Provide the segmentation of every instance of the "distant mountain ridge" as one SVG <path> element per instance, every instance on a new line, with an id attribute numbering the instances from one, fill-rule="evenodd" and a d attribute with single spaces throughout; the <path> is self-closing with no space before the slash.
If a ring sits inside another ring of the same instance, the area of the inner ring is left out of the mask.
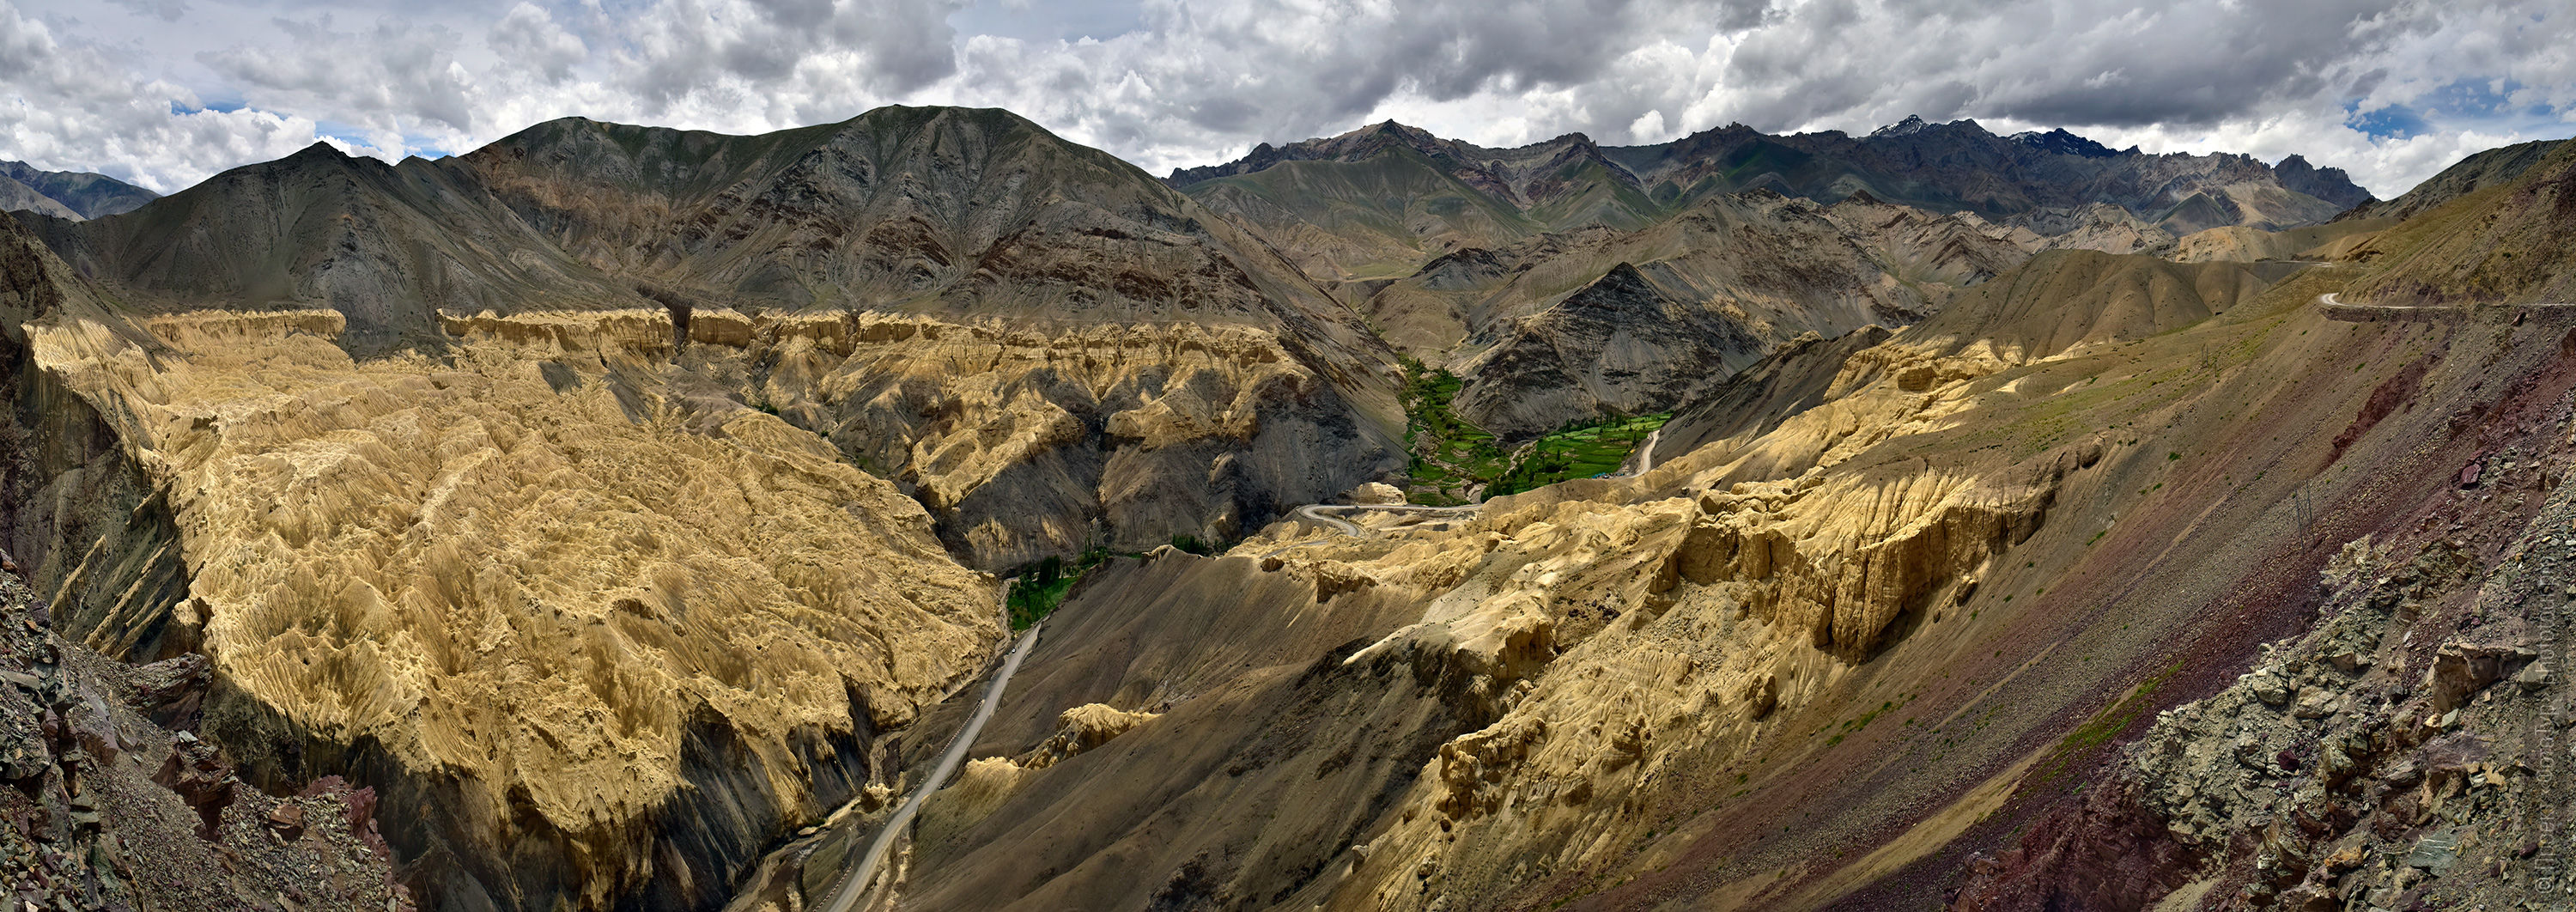
<path id="1" fill-rule="evenodd" d="M 160 196 L 152 191 L 96 173 L 45 171 L 19 161 L 0 161 L 0 210 L 37 212 L 62 218 L 87 219 L 131 211 Z"/>
<path id="2" fill-rule="evenodd" d="M 436 313 L 643 306 L 698 299 L 766 309 L 868 306 L 963 315 L 1040 314 L 1086 320 L 1173 319 L 1253 325 L 1331 322 L 1341 310 L 1245 233 L 1112 155 L 1066 142 L 1016 115 L 992 109 L 883 107 L 844 121 L 747 137 L 563 118 L 535 125 L 462 156 L 388 164 L 317 144 L 286 158 L 232 169 L 133 214 L 83 223 L 29 221 L 77 269 L 130 288 L 234 305 L 327 304 L 348 315 L 352 337 L 382 340 L 436 336 Z"/>
<path id="3" fill-rule="evenodd" d="M 1508 150 L 1481 147 L 1390 121 L 1335 136 L 1276 146 L 1264 143 L 1233 163 L 1175 170 L 1165 181 L 1270 233 L 1297 234 L 1317 225 L 1354 250 L 1337 254 L 1339 264 L 1403 258 L 1401 246 L 1435 247 L 1443 232 L 1458 231 L 1476 245 L 1595 223 L 1633 230 L 1713 195 L 1759 188 L 1830 204 L 1861 193 L 1872 199 L 1939 212 L 1967 211 L 2000 223 L 2027 225 L 2045 234 L 2096 203 L 2116 206 L 2140 223 L 2176 236 L 2230 224 L 2274 230 L 2316 224 L 2373 198 L 2338 168 L 2318 168 L 2297 155 L 2270 166 L 2244 154 L 2146 154 L 2133 147 L 2117 151 L 2063 129 L 1998 136 L 1970 119 L 1938 124 L 1911 117 L 1858 138 L 1838 131 L 1773 136 L 1736 123 L 1662 144 L 1603 147 L 1579 132 Z M 1323 172 L 1367 164 L 1378 171 L 1346 179 L 1379 183 L 1398 158 L 1429 174 L 1412 179 L 1448 181 L 1455 196 L 1480 195 L 1417 213 L 1365 212 L 1372 203 L 1367 192 L 1339 192 L 1356 202 L 1319 221 L 1316 195 L 1335 195 Z M 1404 267 L 1444 252 L 1433 248 Z M 1354 277 L 1366 277 L 1367 268 L 1345 268 Z"/>

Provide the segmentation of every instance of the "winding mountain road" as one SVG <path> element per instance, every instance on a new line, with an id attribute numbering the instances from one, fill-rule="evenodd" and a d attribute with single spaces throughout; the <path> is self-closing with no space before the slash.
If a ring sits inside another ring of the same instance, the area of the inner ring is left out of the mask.
<path id="1" fill-rule="evenodd" d="M 2392 306 L 2343 303 L 2338 299 L 2338 293 L 2330 292 L 2318 295 L 2317 302 L 2328 318 L 2346 322 L 2427 322 L 2457 319 L 2466 316 L 2466 309 L 2458 306 Z"/>
<path id="2" fill-rule="evenodd" d="M 871 877 L 896 838 L 904 832 L 924 801 L 953 774 L 974 740 L 991 717 L 1010 680 L 1037 641 L 1044 621 L 1032 625 L 1002 664 L 974 714 L 960 730 L 929 775 L 924 778 L 888 820 L 844 878 L 837 893 L 822 908 L 830 912 L 848 912 L 866 892 Z"/>
<path id="3" fill-rule="evenodd" d="M 1363 536 L 1367 531 L 1352 522 L 1324 514 L 1324 510 L 1345 510 L 1405 512 L 1422 512 L 1440 514 L 1468 513 L 1481 509 L 1481 504 L 1444 507 L 1409 505 L 1337 505 L 1315 504 L 1299 508 L 1291 513 L 1297 518 L 1317 523 L 1349 536 Z M 1289 543 L 1264 553 L 1262 557 L 1267 558 L 1297 548 L 1329 541 L 1328 537 Z"/>

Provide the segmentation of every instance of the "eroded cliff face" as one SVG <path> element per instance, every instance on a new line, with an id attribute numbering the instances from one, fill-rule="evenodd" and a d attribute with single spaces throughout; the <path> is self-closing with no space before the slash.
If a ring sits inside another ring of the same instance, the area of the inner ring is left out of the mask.
<path id="1" fill-rule="evenodd" d="M 1907 906 L 1936 903 L 1969 872 L 1969 851 L 2006 843 L 2164 705 L 2217 690 L 2268 640 L 2307 625 L 2315 579 L 2343 541 L 2412 522 L 2413 510 L 2453 498 L 2461 459 L 2535 460 L 2508 439 L 2559 420 L 2572 382 L 2563 317 L 2498 309 L 2440 324 L 2341 322 L 2314 306 L 2316 296 L 2370 280 L 2365 269 L 2170 262 L 2079 251 L 2048 254 L 1965 293 L 1943 316 L 1870 344 L 1804 346 L 1814 363 L 1774 364 L 1775 392 L 1733 396 L 1759 416 L 1700 422 L 1687 445 L 1638 477 L 1572 481 L 1487 503 L 1474 516 L 1364 515 L 1356 537 L 1283 523 L 1213 562 L 1168 555 L 1077 595 L 1060 618 L 1235 616 L 1347 644 L 1281 642 L 1260 661 L 1158 669 L 1096 657 L 1197 644 L 1200 625 L 1058 629 L 1023 673 L 1041 679 L 978 754 L 1030 757 L 1076 706 L 1160 714 L 1100 745 L 1045 766 L 989 764 L 960 823 L 917 849 L 913 908 L 1037 908 L 1160 902 L 1371 909 Z M 2283 894 L 2319 877 L 2274 864 L 2287 856 L 2164 836 L 2167 795 L 2081 811 L 2100 845 L 2138 848 L 2138 871 L 2085 861 L 2057 868 L 2142 903 L 2196 878 L 2201 858 L 2228 857 Z M 2330 696 L 2297 724 L 2250 726 L 2236 704 L 2158 761 L 2229 796 L 2193 833 L 2226 832 L 2280 791 L 2232 771 L 2250 762 L 2206 730 L 2306 752 L 2293 732 L 2346 708 Z M 2474 721 L 2478 689 L 2526 672 L 2509 638 L 2479 636 L 2444 654 L 2417 641 L 2406 673 L 2460 678 L 2452 706 Z M 2292 696 L 2352 677 L 2329 657 L 2264 663 Z M 2443 808 L 2502 806 L 2452 786 L 2494 771 L 2493 761 L 2444 759 Z M 1046 866 L 996 883 L 968 883 L 997 860 L 1041 850 Z M 2399 896 L 2423 878 L 2365 864 Z M 2282 845 L 2318 838 L 2274 812 Z M 1225 608 L 1255 589 L 1268 595 L 1260 609 Z M 1319 679 L 1341 684 L 1332 697 L 1300 689 Z"/>
<path id="2" fill-rule="evenodd" d="M 1266 524 L 1291 505 L 1321 501 L 1401 465 L 1394 437 L 1279 336 L 1261 329 L 1187 324 L 1028 324 L 867 314 L 838 318 L 765 319 L 746 326 L 744 397 L 832 440 L 854 463 L 900 483 L 931 511 L 945 539 L 971 564 L 999 570 L 1097 545 L 1130 552 L 1149 549 L 1179 534 L 1226 541 Z M 708 345 L 707 359 L 727 357 Z"/>
<path id="3" fill-rule="evenodd" d="M 646 311 L 447 316 L 443 324 L 454 337 L 546 346 L 606 347 L 629 360 L 668 361 L 699 426 L 746 409 L 766 412 L 831 441 L 846 462 L 892 482 L 929 511 L 942 542 L 969 565 L 1004 571 L 1044 556 L 1100 547 L 1141 552 L 1182 534 L 1223 541 L 1267 523 L 1290 505 L 1320 501 L 1398 466 L 1387 433 L 1275 334 L 1254 328 L 1168 324 L 965 322 L 887 313 L 775 317 L 697 310 L 678 334 L 668 312 Z"/>
<path id="4" fill-rule="evenodd" d="M 466 331 L 444 356 L 355 360 L 336 346 L 342 317 L 329 311 L 191 313 L 145 321 L 140 335 L 72 314 L 30 326 L 34 364 L 94 405 L 171 506 L 190 596 L 150 623 L 210 657 L 219 685 L 205 727 L 242 751 L 246 776 L 274 782 L 344 771 L 380 787 L 396 814 L 387 832 L 424 899 L 441 907 L 705 907 L 775 835 L 840 803 L 874 774 L 863 747 L 876 730 L 907 724 L 920 706 L 978 667 L 1003 634 L 991 578 L 959 567 L 938 545 L 928 513 L 889 483 L 848 466 L 822 438 L 715 394 L 648 355 L 672 342 L 665 315 L 581 315 L 511 333 Z M 81 632 L 114 643 L 120 629 Z"/>

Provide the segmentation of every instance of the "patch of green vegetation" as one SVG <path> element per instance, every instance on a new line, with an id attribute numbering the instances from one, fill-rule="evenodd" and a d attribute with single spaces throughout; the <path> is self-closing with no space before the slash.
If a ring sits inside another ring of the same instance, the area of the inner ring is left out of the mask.
<path id="1" fill-rule="evenodd" d="M 1437 506 L 1470 503 L 1479 493 L 1488 498 L 1521 492 L 1568 479 L 1615 473 L 1643 441 L 1672 417 L 1669 413 L 1633 417 L 1619 416 L 1573 423 L 1526 445 L 1507 450 L 1494 435 L 1457 416 L 1451 406 L 1464 382 L 1454 374 L 1407 357 L 1401 361 L 1406 374 L 1402 402 L 1407 414 L 1407 445 L 1411 457 L 1409 495 L 1418 502 Z"/>
<path id="2" fill-rule="evenodd" d="M 1448 370 L 1430 368 L 1407 356 L 1402 361 L 1406 380 L 1402 401 L 1408 417 L 1406 439 L 1411 459 L 1410 470 L 1414 499 L 1433 506 L 1469 503 L 1477 487 L 1501 475 L 1510 466 L 1510 456 L 1490 433 L 1456 416 L 1450 406 L 1464 382 Z"/>
<path id="3" fill-rule="evenodd" d="M 1622 416 L 1571 424 L 1524 447 L 1508 470 L 1488 488 L 1488 497 L 1517 493 L 1572 478 L 1593 477 L 1617 472 L 1638 446 L 1673 416 L 1669 412 L 1634 417 Z"/>
<path id="4" fill-rule="evenodd" d="M 2040 783 L 2050 782 L 2067 772 L 2080 757 L 2105 746 L 2153 708 L 2152 694 L 2181 670 L 2182 664 L 2177 662 L 2141 683 L 2124 698 L 2099 712 L 2064 738 L 2045 762 L 2046 770 L 2039 778 Z"/>
<path id="5" fill-rule="evenodd" d="M 1077 582 L 1085 575 L 1108 561 L 1112 555 L 1105 548 L 1095 547 L 1080 555 L 1069 569 L 1061 557 L 1048 556 L 1021 574 L 1011 587 L 1006 602 L 1013 630 L 1023 630 L 1049 615 L 1060 606 Z M 1175 536 L 1175 546 L 1185 536 Z"/>

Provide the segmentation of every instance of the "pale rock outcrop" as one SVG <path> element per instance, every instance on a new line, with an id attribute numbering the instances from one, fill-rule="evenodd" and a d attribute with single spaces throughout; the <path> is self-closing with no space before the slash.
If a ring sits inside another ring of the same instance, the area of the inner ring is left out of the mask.
<path id="1" fill-rule="evenodd" d="M 1278 504 L 1324 501 L 1397 460 L 1385 431 L 1353 423 L 1353 412 L 1336 388 L 1269 330 L 1241 326 L 957 323 L 922 317 L 864 314 L 833 318 L 783 317 L 758 326 L 746 357 L 773 366 L 746 398 L 836 443 L 853 463 L 914 490 L 938 521 L 944 538 L 976 565 L 999 568 L 1099 544 L 1142 550 L 1182 533 L 1223 540 L 1273 517 Z"/>
<path id="2" fill-rule="evenodd" d="M 1041 769 L 1096 747 L 1158 717 L 1156 713 L 1122 711 L 1106 704 L 1092 703 L 1065 710 L 1059 717 L 1060 730 L 1046 741 L 1012 761 L 1026 769 Z"/>
<path id="3" fill-rule="evenodd" d="M 1404 493 L 1396 486 L 1380 482 L 1372 482 L 1355 487 L 1343 497 L 1350 503 L 1364 505 L 1403 505 L 1406 501 Z"/>
<path id="4" fill-rule="evenodd" d="M 362 771 L 396 808 L 387 832 L 402 855 L 457 869 L 431 878 L 509 905 L 600 907 L 652 880 L 679 897 L 720 889 L 768 838 L 845 800 L 872 775 L 858 746 L 876 730 L 901 725 L 987 657 L 1003 635 L 990 578 L 956 566 L 933 539 L 930 516 L 889 484 L 842 463 L 828 442 L 749 408 L 695 416 L 644 354 L 671 344 L 668 317 L 647 312 L 538 319 L 459 318 L 461 338 L 442 361 L 411 355 L 356 362 L 336 346 L 338 314 L 305 311 L 262 314 L 197 313 L 148 321 L 148 340 L 70 316 L 30 328 L 36 363 L 92 403 L 170 500 L 192 585 L 166 623 L 200 646 L 225 684 L 206 725 L 245 751 L 245 775 L 289 779 L 325 764 Z M 563 894 L 518 895 L 519 884 L 553 882 Z"/>
<path id="5" fill-rule="evenodd" d="M 1767 620 L 1810 632 L 1815 644 L 1867 656 L 1899 613 L 1919 607 L 1936 591 L 1967 576 L 1988 557 L 2030 536 L 2044 519 L 2056 479 L 1994 491 L 1972 479 L 1929 473 L 1876 481 L 1844 477 L 1828 483 L 1737 483 L 1729 491 L 1703 493 L 1698 500 L 1701 515 L 1673 557 L 1681 576 L 1697 584 L 1741 582 L 1744 601 Z"/>

